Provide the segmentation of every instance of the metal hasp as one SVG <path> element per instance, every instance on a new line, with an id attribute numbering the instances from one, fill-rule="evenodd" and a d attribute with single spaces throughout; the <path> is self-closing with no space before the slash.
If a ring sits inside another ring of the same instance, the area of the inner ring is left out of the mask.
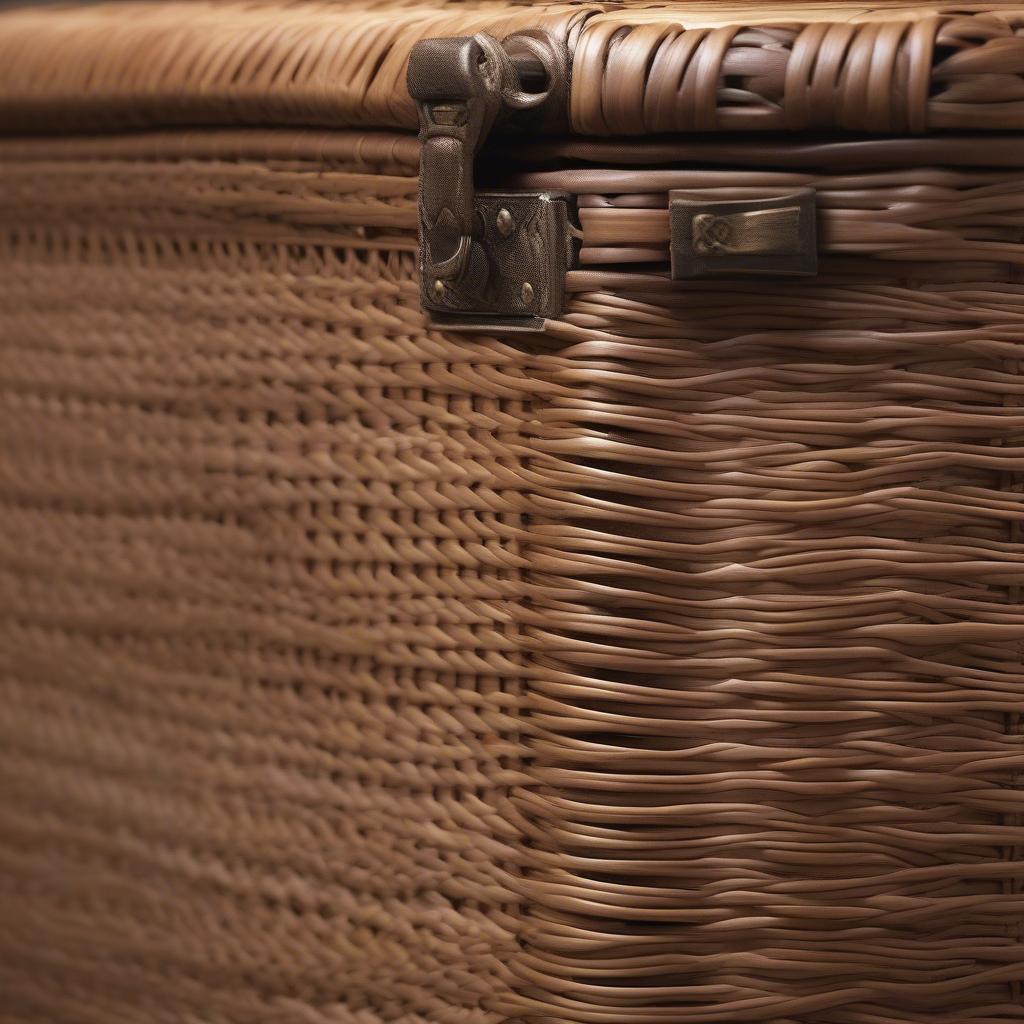
<path id="1" fill-rule="evenodd" d="M 536 329 L 544 319 L 561 313 L 564 299 L 564 280 L 571 252 L 568 196 L 550 192 L 475 192 L 474 160 L 495 124 L 509 131 L 551 129 L 565 116 L 566 46 L 548 33 L 532 30 L 507 37 L 501 44 L 489 35 L 421 40 L 412 50 L 408 71 L 408 89 L 419 110 L 421 154 L 419 209 L 421 301 L 432 322 L 448 329 Z"/>
<path id="2" fill-rule="evenodd" d="M 814 189 L 803 188 L 784 194 L 738 200 L 710 201 L 696 194 L 677 189 L 669 193 L 671 271 L 673 279 L 689 279 L 720 275 L 813 275 L 817 273 L 816 206 Z"/>

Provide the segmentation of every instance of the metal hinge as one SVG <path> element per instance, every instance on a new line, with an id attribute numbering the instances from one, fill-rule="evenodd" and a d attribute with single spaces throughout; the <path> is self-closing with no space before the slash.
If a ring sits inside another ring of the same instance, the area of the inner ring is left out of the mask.
<path id="1" fill-rule="evenodd" d="M 501 44 L 489 35 L 421 40 L 412 50 L 407 87 L 419 110 L 421 153 L 419 211 L 421 303 L 434 324 L 450 329 L 530 330 L 562 312 L 565 276 L 572 251 L 569 196 L 556 192 L 474 191 L 474 160 L 494 125 L 535 130 L 553 127 L 564 117 L 567 58 L 565 45 L 546 32 L 530 31 L 507 37 Z"/>

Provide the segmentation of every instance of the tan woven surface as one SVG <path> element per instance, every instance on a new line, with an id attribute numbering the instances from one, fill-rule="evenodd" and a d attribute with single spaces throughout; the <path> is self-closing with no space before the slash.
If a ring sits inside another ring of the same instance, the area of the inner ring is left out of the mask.
<path id="1" fill-rule="evenodd" d="M 6 1021 L 482 1021 L 514 945 L 518 830 L 503 807 L 523 754 L 516 718 L 525 669 L 508 610 L 520 599 L 521 479 L 493 459 L 496 439 L 516 450 L 522 398 L 499 386 L 503 354 L 480 355 L 422 331 L 408 228 L 393 247 L 395 208 L 406 222 L 414 181 L 407 166 L 356 165 L 332 163 L 28 162 L 2 166 L 0 251 L 4 300 L 0 313 L 0 673 L 0 1019 Z M 343 248 L 367 222 L 381 224 L 354 248 Z"/>
<path id="2" fill-rule="evenodd" d="M 423 331 L 412 260 L 415 180 L 405 142 L 333 136 L 329 163 L 299 158 L 300 140 L 243 135 L 202 138 L 233 160 L 128 159 L 181 147 L 175 136 L 96 141 L 93 161 L 66 142 L 10 144 L 2 171 L 0 614 L 0 786 L 0 959 L 5 1021 L 600 1021 L 654 1022 L 683 1011 L 689 1020 L 828 1024 L 1019 1019 L 1019 771 L 1021 508 L 1020 316 L 1024 286 L 986 251 L 1018 221 L 1023 196 L 997 171 L 877 171 L 842 180 L 826 146 L 814 155 L 827 212 L 885 206 L 901 186 L 925 205 L 941 190 L 952 263 L 876 260 L 830 244 L 822 279 L 803 284 L 674 286 L 650 274 L 582 270 L 569 277 L 574 300 L 564 321 L 519 344 Z M 597 193 L 607 162 L 570 180 L 594 215 L 656 200 L 673 179 Z M 864 216 L 864 226 L 921 223 L 912 201 L 900 216 Z"/>
<path id="3" fill-rule="evenodd" d="M 502 0 L 395 2 L 388 0 L 294 3 L 283 17 L 280 0 L 202 0 L 170 4 L 157 0 L 91 4 L 76 10 L 28 9 L 4 13 L 0 22 L 0 127 L 26 132 L 175 124 L 312 124 L 324 126 L 416 127 L 416 113 L 405 87 L 406 61 L 418 38 L 487 31 L 500 37 L 522 28 L 541 27 L 567 35 L 587 18 L 587 8 L 562 3 L 546 7 L 512 6 Z"/>
<path id="4" fill-rule="evenodd" d="M 5 13 L 0 30 L 0 130 L 27 132 L 189 124 L 290 124 L 415 128 L 416 114 L 403 83 L 409 51 L 419 38 L 488 31 L 499 37 L 527 27 L 542 27 L 568 39 L 574 50 L 570 116 L 574 131 L 605 136 L 673 131 L 838 129 L 919 134 L 931 130 L 1024 130 L 1024 7 L 1017 3 L 936 4 L 768 3 L 508 4 L 500 0 L 474 0 L 464 3 L 345 0 L 289 4 L 286 17 L 274 0 L 168 3 L 132 0 L 67 9 L 32 8 Z"/>
<path id="5" fill-rule="evenodd" d="M 659 22 L 633 55 L 656 54 L 678 23 L 778 21 L 767 7 L 441 7 L 136 3 L 118 31 L 111 4 L 68 13 L 24 11 L 0 14 L 0 122 L 56 137 L 0 139 L 0 1018 L 15 1024 L 1003 1024 L 1024 1021 L 1022 706 L 1024 675 L 1023 144 L 1018 135 L 836 142 L 700 138 L 531 140 L 497 144 L 483 173 L 506 184 L 565 188 L 579 199 L 584 241 L 565 316 L 515 340 L 428 330 L 416 305 L 416 146 L 412 135 L 299 128 L 299 122 L 404 124 L 397 39 L 549 18 L 604 77 L 575 91 L 607 120 L 606 84 L 639 122 L 652 82 L 609 54 L 634 37 L 602 26 Z M 671 283 L 667 278 L 666 190 L 681 187 L 710 199 L 805 184 L 817 188 L 823 238 L 821 275 L 805 281 Z M 1017 9 L 966 6 L 971 61 L 955 103 L 993 111 L 968 127 L 1016 124 Z M 963 20 L 906 6 L 794 5 L 795 22 L 888 21 L 952 31 Z M 290 127 L 60 135 L 96 116 L 108 128 L 191 120 L 287 123 Z M 211 90 L 173 93 L 154 40 L 174 31 L 164 55 L 191 53 Z M 778 97 L 774 77 L 706 98 L 702 119 Z M 755 37 L 753 62 L 794 56 L 796 43 Z M 921 107 L 888 105 L 873 112 L 908 132 Z"/>
<path id="6" fill-rule="evenodd" d="M 532 772 L 545 787 L 532 796 L 543 855 L 530 881 L 537 936 L 524 958 L 535 969 L 542 1019 L 718 1022 L 777 1021 L 798 1024 L 1007 1021 L 1021 1018 L 1020 789 L 1022 478 L 1021 286 L 1015 246 L 1024 200 L 1017 175 L 901 170 L 831 177 L 829 146 L 808 157 L 828 230 L 821 276 L 811 282 L 667 282 L 658 263 L 629 268 L 622 236 L 594 235 L 624 213 L 657 213 L 669 185 L 718 199 L 728 185 L 780 187 L 789 175 L 732 169 L 623 174 L 602 194 L 607 167 L 542 176 L 572 186 L 585 204 L 584 269 L 569 275 L 574 300 L 563 323 L 548 327 L 562 347 L 549 366 L 562 388 L 541 415 L 545 502 L 530 524 L 538 656 L 547 674 L 531 684 L 538 737 Z"/>

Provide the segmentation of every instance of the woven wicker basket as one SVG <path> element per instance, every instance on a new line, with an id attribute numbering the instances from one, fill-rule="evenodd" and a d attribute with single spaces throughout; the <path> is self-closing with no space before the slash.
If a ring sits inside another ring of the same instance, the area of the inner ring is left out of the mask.
<path id="1" fill-rule="evenodd" d="M 1024 1021 L 1024 664 L 1024 7 L 970 2 L 925 9 L 902 3 L 600 3 L 135 1 L 5 9 L 0 31 L 0 1023 L 26 1024 L 1010 1024 Z"/>

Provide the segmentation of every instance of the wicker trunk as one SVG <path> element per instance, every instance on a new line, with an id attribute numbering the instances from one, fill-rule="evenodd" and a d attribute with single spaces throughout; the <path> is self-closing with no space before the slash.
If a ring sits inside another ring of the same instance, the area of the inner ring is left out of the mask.
<path id="1" fill-rule="evenodd" d="M 899 2 L 586 4 L 132 0 L 0 11 L 0 1023 L 48 1024 L 1010 1024 L 1024 1021 L 1024 605 L 1024 7 L 968 2 L 926 9 Z"/>

